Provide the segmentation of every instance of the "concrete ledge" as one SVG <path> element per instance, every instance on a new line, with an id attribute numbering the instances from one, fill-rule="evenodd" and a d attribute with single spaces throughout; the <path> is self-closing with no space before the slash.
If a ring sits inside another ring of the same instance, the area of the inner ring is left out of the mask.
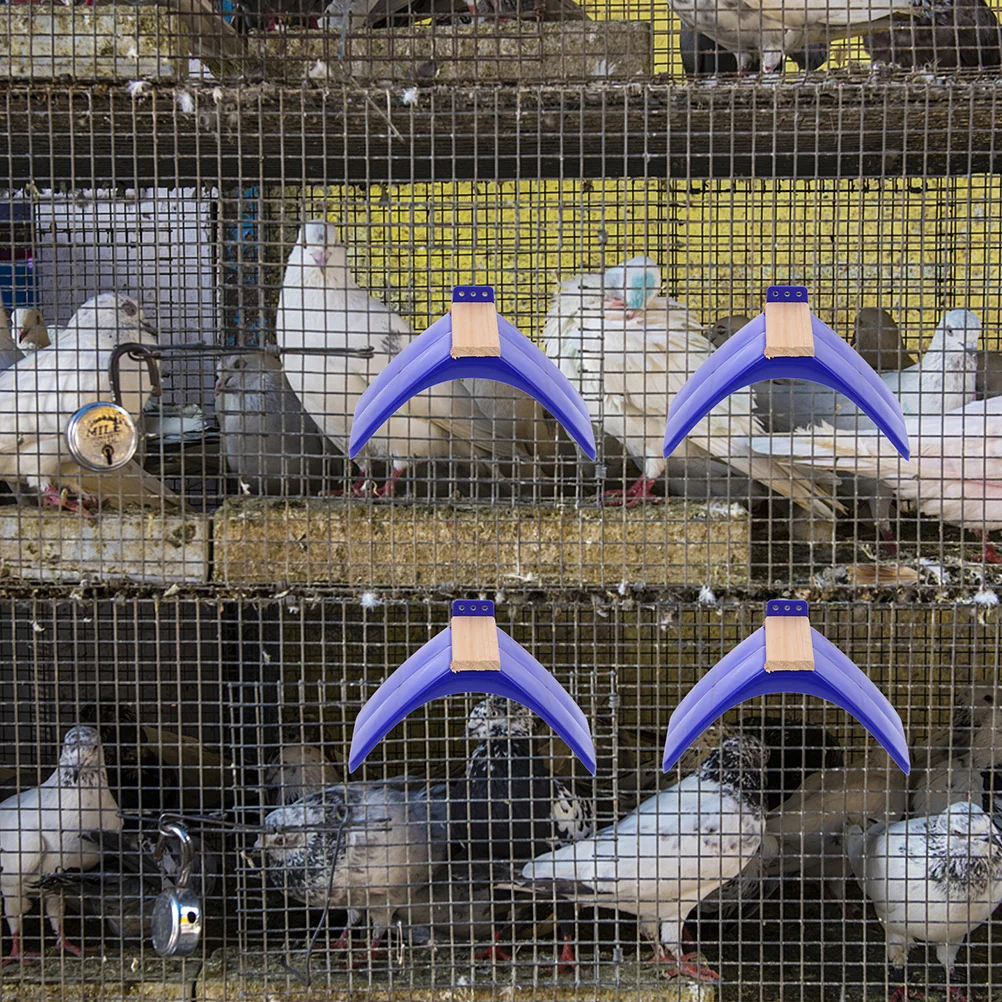
<path id="1" fill-rule="evenodd" d="M 601 982 L 588 979 L 589 966 L 582 964 L 580 984 L 573 979 L 550 980 L 537 964 L 518 964 L 514 976 L 505 963 L 496 972 L 489 962 L 471 963 L 469 947 L 403 948 L 403 965 L 390 970 L 384 967 L 346 972 L 340 967 L 343 956 L 330 957 L 315 949 L 310 967 L 310 989 L 303 987 L 278 960 L 281 937 L 276 935 L 266 954 L 262 951 L 218 950 L 204 962 L 194 996 L 202 1002 L 231 1002 L 235 999 L 266 998 L 294 1002 L 317 1002 L 371 999 L 381 1002 L 495 1002 L 499 998 L 514 1002 L 534 1002 L 542 997 L 553 1002 L 579 1002 L 583 997 L 600 1002 L 627 999 L 631 1002 L 715 1002 L 718 996 L 714 986 L 663 977 L 656 966 L 630 956 L 622 964 L 603 963 Z M 304 952 L 289 952 L 288 965 L 304 971 Z"/>
<path id="2" fill-rule="evenodd" d="M 25 962 L 19 967 L 6 969 L 0 984 L 0 998 L 6 1002 L 63 1002 L 68 998 L 80 1000 L 128 1000 L 132 1002 L 188 1002 L 192 996 L 192 988 L 202 966 L 198 957 L 186 960 L 162 960 L 148 945 L 142 952 L 137 949 L 78 959 L 63 956 L 53 951 L 44 960 Z"/>
<path id="3" fill-rule="evenodd" d="M 78 583 L 85 578 L 106 583 L 129 582 L 150 585 L 203 584 L 209 579 L 209 518 L 195 515 L 164 515 L 138 510 L 87 517 L 68 512 L 24 507 L 0 509 L 0 578 L 6 582 L 13 578 L 51 582 Z"/>
<path id="4" fill-rule="evenodd" d="M 387 82 L 514 84 L 601 80 L 630 80 L 651 75 L 652 32 L 648 22 L 578 20 L 547 24 L 524 20 L 495 23 L 487 21 L 469 26 L 418 25 L 404 29 L 353 32 L 348 40 L 343 64 L 336 58 L 341 39 L 337 33 L 256 33 L 248 39 L 248 58 L 264 67 L 264 78 L 273 82 L 297 82 L 306 77 L 322 82 L 342 80 L 347 72 L 356 81 Z"/>
<path id="5" fill-rule="evenodd" d="M 347 584 L 352 586 L 493 588 L 522 585 L 541 587 L 616 587 L 622 583 L 652 587 L 749 584 L 750 578 L 750 518 L 740 507 L 717 510 L 680 501 L 628 511 L 593 508 L 420 506 L 407 504 L 309 500 L 288 502 L 259 499 L 231 499 L 214 515 L 214 581 L 229 585 L 280 584 Z"/>
<path id="6" fill-rule="evenodd" d="M 5 6 L 2 16 L 3 29 L 0 33 L 0 78 L 37 81 L 71 77 L 77 82 L 100 80 L 176 80 L 187 65 L 187 39 L 180 36 L 177 18 L 158 6 L 69 6 L 28 4 Z"/>

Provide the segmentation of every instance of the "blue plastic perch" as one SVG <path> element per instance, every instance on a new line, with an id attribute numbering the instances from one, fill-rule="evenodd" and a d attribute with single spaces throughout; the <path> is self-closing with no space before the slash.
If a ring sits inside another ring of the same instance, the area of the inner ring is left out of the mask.
<path id="1" fill-rule="evenodd" d="M 809 310 L 805 286 L 775 286 L 768 288 L 765 311 L 734 334 L 709 357 L 691 377 L 670 404 L 664 444 L 664 457 L 670 456 L 698 422 L 722 400 L 738 390 L 759 381 L 780 378 L 795 378 L 820 383 L 845 395 L 872 419 L 906 460 L 910 454 L 908 435 L 899 401 L 878 375 L 848 344 Z"/>
<path id="2" fill-rule="evenodd" d="M 409 399 L 436 384 L 463 378 L 484 378 L 506 383 L 534 397 L 556 418 L 591 460 L 597 457 L 590 415 L 583 399 L 560 370 L 539 348 L 496 312 L 494 289 L 489 286 L 458 286 L 453 289 L 452 310 L 407 345 L 376 377 L 359 399 L 355 408 L 348 452 L 353 459 L 380 427 Z"/>
<path id="3" fill-rule="evenodd" d="M 726 711 L 751 698 L 762 695 L 789 692 L 816 696 L 841 707 L 858 721 L 875 737 L 906 775 L 911 769 L 905 732 L 898 714 L 873 682 L 837 648 L 810 626 L 806 601 L 772 600 L 767 605 L 765 624 L 726 655 L 687 693 L 670 718 L 663 763 L 666 773 L 703 731 Z"/>
<path id="4" fill-rule="evenodd" d="M 418 707 L 441 697 L 466 692 L 489 693 L 507 697 L 532 710 L 567 743 L 590 773 L 596 773 L 596 756 L 587 720 L 580 708 L 554 677 L 522 647 L 496 625 L 493 602 L 485 600 L 458 600 L 453 603 L 451 625 L 404 662 L 363 706 L 356 719 L 350 752 L 349 769 L 354 771 L 386 734 Z"/>

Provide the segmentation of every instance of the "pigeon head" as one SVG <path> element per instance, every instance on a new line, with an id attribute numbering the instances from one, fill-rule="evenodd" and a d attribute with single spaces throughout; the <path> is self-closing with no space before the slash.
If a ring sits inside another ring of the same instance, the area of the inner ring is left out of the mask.
<path id="1" fill-rule="evenodd" d="M 489 738 L 510 736 L 514 738 L 531 736 L 535 728 L 535 717 L 529 709 L 515 702 L 499 696 L 491 695 L 477 704 L 469 716 L 466 727 L 466 736 L 474 740 L 485 740 Z"/>
<path id="2" fill-rule="evenodd" d="M 719 347 L 738 331 L 751 322 L 750 318 L 744 315 L 728 315 L 715 322 L 707 328 L 706 334 L 714 348 Z"/>
<path id="3" fill-rule="evenodd" d="M 114 293 L 103 293 L 85 302 L 73 315 L 67 325 L 67 331 L 87 331 L 91 330 L 116 331 L 121 341 L 136 340 L 136 332 L 141 331 L 155 336 L 155 330 L 146 323 L 140 305 L 135 299 Z"/>
<path id="4" fill-rule="evenodd" d="M 214 389 L 215 396 L 229 389 L 243 389 L 256 388 L 261 386 L 278 388 L 283 370 L 281 361 L 273 355 L 263 352 L 236 354 L 225 356 L 220 360 L 217 370 L 217 378 Z"/>
<path id="5" fill-rule="evenodd" d="M 603 283 L 607 305 L 621 305 L 628 310 L 641 310 L 651 297 L 657 294 L 661 288 L 661 276 L 659 267 L 654 260 L 646 256 L 637 256 L 626 261 L 623 265 L 609 269 L 604 274 Z"/>
<path id="6" fill-rule="evenodd" d="M 13 312 L 11 319 L 11 326 L 15 334 L 17 344 L 24 350 L 29 351 L 48 346 L 50 342 L 42 316 L 36 308 L 20 307 Z"/>
<path id="7" fill-rule="evenodd" d="M 345 248 L 339 237 L 338 231 L 335 225 L 325 220 L 318 219 L 305 222 L 301 231 L 300 242 L 304 255 L 304 262 L 307 267 L 326 268 L 331 265 L 344 267 L 346 265 Z"/>
<path id="8" fill-rule="evenodd" d="M 61 772 L 72 772 L 72 782 L 77 782 L 80 773 L 104 768 L 99 732 L 94 728 L 86 726 L 77 726 L 68 731 L 64 738 L 59 764 Z"/>
<path id="9" fill-rule="evenodd" d="M 934 830 L 959 843 L 957 848 L 972 855 L 985 855 L 1002 850 L 1002 834 L 980 805 L 968 802 L 960 802 L 952 805 L 935 820 Z"/>
<path id="10" fill-rule="evenodd" d="M 295 803 L 272 810 L 264 820 L 264 831 L 255 842 L 254 848 L 268 853 L 300 851 L 306 847 L 310 833 L 306 826 L 308 821 L 306 807 L 301 803 Z"/>
<path id="11" fill-rule="evenodd" d="M 937 329 L 936 335 L 946 346 L 951 347 L 955 350 L 959 347 L 967 351 L 974 351 L 978 349 L 982 330 L 981 320 L 973 313 L 967 309 L 950 310 L 942 319 Z"/>
<path id="12" fill-rule="evenodd" d="M 769 747 L 759 738 L 746 735 L 736 735 L 727 738 L 706 757 L 699 769 L 699 773 L 704 777 L 744 791 L 762 791 L 765 770 L 771 755 Z"/>

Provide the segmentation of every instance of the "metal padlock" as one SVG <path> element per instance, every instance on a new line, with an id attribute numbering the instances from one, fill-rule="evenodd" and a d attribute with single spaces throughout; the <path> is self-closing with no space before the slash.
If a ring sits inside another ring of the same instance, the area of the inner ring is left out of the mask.
<path id="1" fill-rule="evenodd" d="M 136 423 L 129 412 L 118 404 L 107 402 L 92 402 L 79 409 L 69 420 L 66 430 L 67 447 L 74 461 L 84 468 L 97 472 L 117 470 L 126 465 L 135 455 L 139 439 Z"/>
<path id="2" fill-rule="evenodd" d="M 200 898 L 189 887 L 194 859 L 194 848 L 187 830 L 177 821 L 160 824 L 160 837 L 154 856 L 159 861 L 162 857 L 168 838 L 175 837 L 180 842 L 181 864 L 176 886 L 164 873 L 162 892 L 154 903 L 151 920 L 152 933 L 151 937 L 154 948 L 161 957 L 188 956 L 198 947 L 202 929 L 202 906 Z"/>

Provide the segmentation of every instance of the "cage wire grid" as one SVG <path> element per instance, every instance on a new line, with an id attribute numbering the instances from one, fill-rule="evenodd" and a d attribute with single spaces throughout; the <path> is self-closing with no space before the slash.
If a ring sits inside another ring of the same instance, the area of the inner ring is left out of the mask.
<path id="1" fill-rule="evenodd" d="M 364 608 L 354 596 L 329 596 L 255 603 L 183 598 L 8 599 L 2 626 L 5 740 L 21 754 L 5 782 L 28 787 L 53 768 L 62 735 L 85 720 L 99 729 L 108 756 L 110 785 L 127 824 L 153 824 L 163 809 L 187 819 L 216 882 L 205 895 L 205 937 L 192 961 L 160 961 L 143 939 L 120 939 L 110 929 L 130 900 L 121 890 L 122 855 L 105 854 L 78 930 L 68 909 L 76 941 L 100 949 L 94 959 L 61 961 L 32 912 L 25 919 L 26 938 L 45 950 L 43 965 L 5 968 L 4 983 L 28 991 L 40 972 L 62 996 L 129 993 L 129 983 L 197 995 L 305 992 L 306 946 L 320 929 L 309 963 L 310 988 L 332 993 L 386 991 L 408 998 L 467 985 L 472 990 L 634 997 L 672 991 L 628 917 L 567 909 L 553 896 L 510 914 L 510 900 L 490 889 L 498 948 L 514 952 L 514 961 L 482 955 L 492 944 L 469 939 L 469 864 L 459 860 L 412 871 L 384 949 L 371 954 L 364 921 L 346 947 L 335 944 L 346 917 L 336 908 L 320 923 L 319 908 L 303 909 L 289 868 L 271 872 L 254 848 L 278 799 L 318 780 L 335 786 L 345 775 L 352 719 L 392 666 L 447 623 L 441 607 L 410 598 Z M 758 624 L 759 616 L 746 602 L 719 605 L 612 598 L 596 605 L 539 597 L 499 614 L 500 625 L 541 658 L 576 697 L 593 725 L 600 766 L 593 780 L 543 727 L 530 740 L 535 767 L 557 777 L 587 802 L 595 826 L 609 825 L 673 781 L 659 774 L 665 716 L 704 669 Z M 748 890 L 738 909 L 728 891 L 708 895 L 688 923 L 704 961 L 723 973 L 719 997 L 873 998 L 893 988 L 879 924 L 846 915 L 864 902 L 851 884 L 800 874 Z M 862 666 L 897 705 L 912 737 L 914 761 L 955 749 L 972 735 L 950 725 L 958 706 L 977 706 L 997 673 L 998 625 L 963 605 L 943 606 L 936 622 L 907 604 L 856 602 L 817 606 L 814 625 Z M 767 802 L 778 805 L 809 780 L 837 792 L 849 765 L 877 776 L 884 768 L 863 733 L 831 706 L 789 696 L 741 707 L 688 756 L 682 772 L 698 764 L 725 734 L 761 735 L 780 756 L 768 771 Z M 479 742 L 465 732 L 479 697 L 459 697 L 423 707 L 351 778 L 372 788 L 395 777 L 462 790 Z M 974 935 L 953 981 L 969 994 L 993 991 L 994 940 L 990 923 Z M 917 953 L 908 968 L 913 987 L 939 984 L 935 958 Z M 432 940 L 409 915 L 427 915 L 428 886 L 444 891 Z M 578 964 L 571 978 L 556 967 L 570 941 Z M 420 824 L 396 836 L 420 842 Z M 318 753 L 306 770 L 304 750 Z M 146 888 L 145 907 L 160 887 Z"/>
<path id="2" fill-rule="evenodd" d="M 669 6 L 610 0 L 380 6 L 331 5 L 238 6 L 2 4 L 0 14 L 0 335 L 10 320 L 12 342 L 0 359 L 0 491 L 0 727 L 5 805 L 0 805 L 1 992 L 20 998 L 258 998 L 299 995 L 387 998 L 845 1000 L 998 997 L 998 924 L 952 870 L 944 893 L 958 915 L 956 966 L 922 944 L 901 960 L 849 861 L 859 826 L 939 815 L 952 800 L 972 800 L 997 825 L 998 568 L 991 542 L 1000 324 L 996 74 L 1002 51 L 991 8 L 964 0 L 912 24 L 829 40 L 823 65 L 774 77 L 698 50 Z M 733 394 L 663 463 L 668 400 L 763 304 L 768 285 L 806 285 L 812 311 L 858 349 L 885 335 L 872 357 L 939 452 L 908 468 L 883 451 L 876 469 L 784 463 L 836 447 L 860 457 L 880 440 L 820 386 L 800 396 L 769 382 Z M 357 397 L 405 343 L 448 311 L 454 285 L 492 285 L 499 312 L 557 364 L 588 404 L 599 454 L 589 462 L 544 407 L 483 380 L 448 383 L 400 408 L 390 433 L 353 464 L 345 453 Z M 872 679 L 902 716 L 914 769 L 906 780 L 856 722 L 832 705 L 794 695 L 749 701 L 714 724 L 667 777 L 660 761 L 670 714 L 705 671 L 761 624 L 765 599 L 806 598 L 813 625 Z M 447 626 L 450 599 L 494 599 L 499 623 L 565 686 L 591 726 L 599 762 L 594 778 L 543 722 L 470 693 L 420 706 L 349 776 L 349 749 L 358 713 L 392 671 Z M 110 398 L 109 343 L 144 340 L 155 353 L 160 396 L 134 356 L 122 360 L 123 402 L 138 424 L 139 451 L 122 472 L 93 474 L 72 462 L 62 424 L 83 401 Z M 160 816 L 177 816 L 197 839 L 193 881 L 204 907 L 204 934 L 190 959 L 160 959 L 150 943 L 152 905 L 181 860 L 173 842 L 155 859 Z M 25 837 L 45 828 L 42 805 L 74 814 L 74 780 L 51 781 L 62 755 L 89 755 L 91 727 L 106 765 L 107 797 L 87 819 L 88 845 L 60 843 L 36 866 Z M 681 780 L 694 786 L 709 832 L 652 849 L 628 825 L 639 805 L 669 832 L 688 816 L 666 792 Z M 722 808 L 714 758 L 736 741 L 769 757 L 749 796 Z M 681 896 L 685 931 L 640 926 L 627 901 L 631 864 L 651 878 L 660 901 Z M 590 838 L 618 824 L 608 897 L 588 886 Z M 575 880 L 527 885 L 526 870 L 562 842 Z M 755 831 L 732 873 L 717 830 L 736 820 Z M 930 870 L 940 844 L 911 831 L 900 846 Z M 944 411 L 987 402 L 988 421 L 936 426 Z M 928 880 L 908 884 L 898 905 L 928 914 Z M 902 370 L 921 360 L 925 377 L 908 397 Z M 682 963 L 650 963 L 654 934 Z M 111 292 L 96 323 L 80 307 Z M 60 379 L 59 399 L 25 372 Z M 681 879 L 696 868 L 710 876 L 698 891 Z"/>

